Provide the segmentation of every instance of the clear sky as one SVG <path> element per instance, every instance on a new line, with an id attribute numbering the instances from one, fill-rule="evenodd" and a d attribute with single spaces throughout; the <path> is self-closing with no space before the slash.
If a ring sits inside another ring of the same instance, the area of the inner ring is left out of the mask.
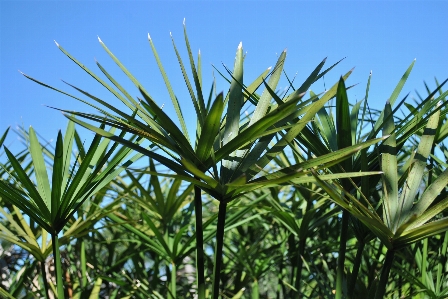
<path id="1" fill-rule="evenodd" d="M 96 72 L 101 73 L 95 64 L 95 58 L 125 85 L 133 96 L 139 96 L 138 92 L 109 58 L 98 42 L 97 35 L 141 82 L 160 105 L 165 104 L 166 111 L 175 118 L 170 100 L 147 39 L 147 34 L 150 33 L 186 116 L 194 112 L 171 42 L 169 32 L 171 31 L 185 63 L 188 59 L 183 38 L 182 22 L 185 17 L 190 41 L 194 52 L 201 50 L 203 70 L 204 88 L 208 89 L 211 85 L 213 74 L 212 64 L 223 71 L 222 62 L 232 69 L 236 48 L 241 40 L 247 53 L 245 64 L 245 83 L 253 80 L 266 68 L 275 64 L 278 55 L 283 49 L 289 48 L 284 71 L 290 76 L 297 74 L 296 81 L 299 85 L 323 58 L 327 57 L 328 66 L 343 58 L 348 57 L 325 78 L 326 87 L 330 86 L 343 74 L 355 66 L 355 71 L 348 81 L 348 85 L 359 84 L 348 93 L 351 103 L 363 99 L 369 72 L 373 71 L 369 100 L 370 105 L 377 108 L 382 107 L 406 69 L 416 57 L 417 61 L 400 97 L 415 90 L 425 95 L 424 80 L 434 89 L 434 76 L 441 82 L 448 77 L 448 22 L 446 16 L 448 1 L 179 1 L 0 1 L 0 133 L 10 126 L 31 125 L 47 139 L 54 139 L 59 129 L 64 129 L 68 120 L 59 112 L 45 107 L 45 105 L 88 112 L 94 111 L 84 104 L 38 85 L 22 76 L 18 70 L 50 85 L 72 92 L 71 88 L 63 83 L 62 79 L 112 103 L 119 103 L 97 83 L 66 57 L 54 44 L 54 39 L 79 60 Z M 322 79 L 311 87 L 316 92 L 322 92 L 325 85 Z M 218 92 L 229 88 L 222 81 L 218 81 Z M 17 141 L 11 136 L 6 145 L 13 146 Z M 284 88 L 287 84 L 282 80 L 279 87 Z"/>

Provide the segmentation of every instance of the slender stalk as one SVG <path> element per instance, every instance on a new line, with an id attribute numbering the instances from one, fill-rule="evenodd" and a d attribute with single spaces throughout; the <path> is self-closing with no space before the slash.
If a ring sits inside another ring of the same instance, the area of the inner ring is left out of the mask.
<path id="1" fill-rule="evenodd" d="M 196 268 L 198 292 L 198 299 L 205 299 L 205 284 L 204 267 L 205 269 L 204 260 L 203 237 L 202 211 L 202 204 L 201 189 L 195 186 L 194 189 L 195 219 L 196 217 Z"/>
<path id="2" fill-rule="evenodd" d="M 428 240 L 427 238 L 422 241 L 423 243 L 422 257 L 421 268 L 421 280 L 422 284 L 426 285 L 426 281 L 427 263 L 428 245 Z M 421 298 L 423 298 L 427 295 L 426 294 L 422 292 L 420 295 Z"/>
<path id="3" fill-rule="evenodd" d="M 404 278 L 402 274 L 400 273 L 398 276 L 398 298 L 402 298 L 403 296 L 403 287 L 405 283 L 406 283 Z M 406 267 L 406 265 L 404 260 L 402 260 L 401 263 L 401 267 Z"/>
<path id="4" fill-rule="evenodd" d="M 367 289 L 371 289 L 373 290 L 374 283 L 376 282 L 376 277 L 375 279 L 376 273 L 376 272 L 375 268 L 372 263 L 369 262 L 369 259 L 366 259 L 366 269 L 368 269 L 368 282 Z M 372 260 L 377 261 L 378 261 L 381 256 L 382 252 L 382 249 L 383 245 L 381 244 L 378 249 L 374 259 Z M 412 289 L 412 285 L 411 283 L 411 287 Z"/>
<path id="5" fill-rule="evenodd" d="M 213 280 L 212 299 L 218 299 L 220 291 L 220 278 L 222 259 L 223 246 L 226 210 L 227 203 L 223 200 L 219 203 L 218 218 L 216 237 L 215 258 L 214 268 L 213 275 Z"/>
<path id="6" fill-rule="evenodd" d="M 279 270 L 277 274 L 277 280 L 278 278 L 277 287 L 277 299 L 280 299 L 280 294 L 283 294 L 284 297 L 286 294 L 285 286 L 283 282 L 283 277 L 284 261 L 282 258 L 280 261 Z M 282 246 L 282 247 L 284 251 L 284 246 Z"/>
<path id="7" fill-rule="evenodd" d="M 301 277 L 303 265 L 303 261 L 302 257 L 304 254 L 305 247 L 306 243 L 306 238 L 302 239 L 304 240 L 299 240 L 298 252 L 297 259 L 297 266 L 296 273 L 295 288 L 296 288 L 299 295 L 298 299 L 299 298 L 301 297 Z"/>
<path id="8" fill-rule="evenodd" d="M 295 239 L 294 234 L 290 233 L 288 237 L 288 247 L 289 255 L 291 263 L 291 268 L 290 285 L 294 285 L 295 283 L 294 278 L 295 280 L 296 267 L 298 262 L 297 261 L 297 253 L 295 243 Z M 291 297 L 294 291 L 290 288 L 290 290 Z"/>
<path id="9" fill-rule="evenodd" d="M 346 249 L 346 246 L 348 235 L 349 213 L 343 209 L 342 215 L 341 232 L 339 248 L 338 259 L 337 271 L 336 288 L 336 294 L 335 299 L 342 299 L 343 280 L 344 276 L 344 269 Z"/>
<path id="10" fill-rule="evenodd" d="M 259 287 L 258 280 L 255 280 L 252 284 L 252 292 L 251 299 L 259 299 Z"/>
<path id="11" fill-rule="evenodd" d="M 53 233 L 51 234 L 52 238 L 52 242 L 53 252 L 55 267 L 56 280 L 57 294 L 57 298 L 59 299 L 63 299 L 64 297 L 63 280 L 62 275 L 62 271 L 61 258 L 59 249 L 58 238 L 57 233 Z"/>
<path id="12" fill-rule="evenodd" d="M 365 244 L 362 240 L 358 242 L 358 247 L 355 259 L 354 261 L 351 279 L 348 285 L 348 298 L 353 298 L 353 296 L 355 288 L 360 266 L 362 261 L 362 257 L 363 251 L 365 247 Z"/>
<path id="13" fill-rule="evenodd" d="M 446 256 L 448 244 L 448 232 L 447 230 L 444 237 L 441 251 L 439 251 L 439 260 L 437 266 L 437 271 L 436 288 L 436 292 L 441 292 L 442 282 L 443 268 L 446 263 L 447 259 Z"/>
<path id="14" fill-rule="evenodd" d="M 296 288 L 299 295 L 298 299 L 299 298 L 301 297 L 301 280 L 303 264 L 303 260 L 302 258 L 304 255 L 304 253 L 306 245 L 306 235 L 299 235 L 299 242 L 297 260 L 297 266 L 296 275 L 295 288 Z M 310 200 L 306 200 L 306 207 L 305 209 L 307 213 L 310 210 L 312 205 L 311 206 Z M 302 230 L 302 226 L 300 230 L 305 231 L 305 230 Z M 305 229 L 308 230 L 308 226 Z M 303 223 L 302 221 L 302 225 L 304 225 Z"/>
<path id="15" fill-rule="evenodd" d="M 150 285 L 153 289 L 157 288 L 158 284 L 158 279 L 153 279 L 161 276 L 161 272 L 160 274 L 162 268 L 160 265 L 160 259 L 159 255 L 154 253 L 155 252 L 150 252 L 152 257 L 154 261 L 154 265 L 153 268 L 154 270 L 153 277 L 154 278 L 149 280 L 151 285 Z"/>
<path id="16" fill-rule="evenodd" d="M 374 299 L 383 299 L 386 290 L 389 274 L 393 263 L 395 252 L 393 249 L 389 249 L 387 252 L 385 260 L 383 266 L 380 278 Z"/>
<path id="17" fill-rule="evenodd" d="M 170 293 L 170 297 L 174 299 L 177 297 L 176 293 L 177 281 L 176 283 L 177 273 L 176 266 L 174 262 L 172 262 L 171 276 Z"/>
<path id="18" fill-rule="evenodd" d="M 87 276 L 86 261 L 85 246 L 85 242 L 83 239 L 81 242 L 81 271 L 82 275 L 81 284 L 82 288 L 85 288 L 87 285 Z"/>
<path id="19" fill-rule="evenodd" d="M 42 273 L 44 287 L 45 291 L 45 295 L 47 299 L 51 298 L 50 297 L 49 292 L 49 287 L 47 279 L 46 271 L 45 266 L 45 259 L 44 261 L 40 261 L 41 271 L 41 275 Z"/>

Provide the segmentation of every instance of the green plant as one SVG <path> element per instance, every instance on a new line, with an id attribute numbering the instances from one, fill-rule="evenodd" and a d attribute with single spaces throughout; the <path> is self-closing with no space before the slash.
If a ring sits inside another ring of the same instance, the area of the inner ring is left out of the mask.
<path id="1" fill-rule="evenodd" d="M 383 128 L 383 135 L 389 136 L 380 147 L 381 157 L 378 157 L 380 168 L 383 172 L 382 179 L 381 205 L 382 210 L 379 214 L 367 200 L 371 196 L 369 190 L 363 194 L 361 200 L 356 199 L 344 186 L 336 185 L 331 186 L 323 181 L 319 183 L 332 198 L 338 204 L 348 211 L 355 218 L 359 220 L 380 239 L 388 249 L 375 298 L 383 298 L 385 293 L 389 275 L 396 251 L 410 245 L 415 242 L 446 231 L 446 218 L 427 223 L 448 206 L 447 198 L 440 197 L 448 182 L 447 170 L 440 173 L 436 179 L 422 188 L 423 192 L 418 196 L 427 162 L 441 118 L 441 106 L 439 101 L 445 97 L 444 93 L 438 98 L 433 98 L 435 91 L 420 105 L 423 111 L 413 110 L 412 115 L 427 115 L 422 118 L 414 118 L 403 120 L 397 129 L 394 124 L 391 104 L 388 100 L 384 112 L 383 122 L 375 127 Z M 398 171 L 398 150 L 407 139 L 395 137 L 400 132 L 408 138 L 411 134 L 419 131 L 425 123 L 426 126 L 421 137 L 417 151 L 410 156 L 403 166 L 403 170 Z M 335 191 L 335 186 L 343 191 L 339 194 Z M 395 91 L 393 95 L 392 100 L 397 99 Z"/>
<path id="2" fill-rule="evenodd" d="M 69 241 L 71 234 L 75 235 L 92 220 L 92 216 L 86 219 L 79 218 L 82 222 L 76 221 L 61 238 L 59 234 L 69 222 L 74 215 L 88 198 L 98 192 L 124 169 L 124 165 L 119 165 L 130 154 L 130 150 L 126 148 L 120 148 L 117 143 L 108 148 L 110 142 L 106 139 L 101 143 L 101 138 L 98 134 L 92 142 L 91 146 L 79 162 L 71 163 L 72 149 L 75 131 L 73 122 L 69 122 L 64 141 L 60 131 L 58 135 L 53 160 L 52 178 L 50 183 L 43 154 L 42 146 L 38 140 L 34 130 L 31 126 L 29 133 L 29 150 L 32 161 L 32 171 L 36 180 L 36 185 L 31 181 L 30 176 L 21 165 L 19 161 L 5 146 L 4 149 L 11 167 L 8 169 L 3 167 L 9 176 L 6 180 L 0 180 L 0 195 L 5 202 L 12 205 L 17 222 L 2 209 L 0 210 L 19 235 L 23 241 L 6 227 L 2 227 L 2 237 L 22 247 L 34 255 L 41 265 L 52 249 L 55 263 L 57 294 L 58 298 L 64 298 L 61 259 L 59 246 Z M 39 227 L 42 240 L 42 246 L 38 245 L 37 237 L 16 207 L 25 212 Z M 49 287 L 44 278 L 45 292 L 48 296 Z M 47 233 L 51 234 L 51 243 L 47 244 Z M 135 156 L 126 163 L 132 163 Z M 102 213 L 93 216 L 102 217 Z M 41 270 L 45 272 L 44 265 Z"/>
<path id="3" fill-rule="evenodd" d="M 411 104 L 407 97 L 396 103 L 414 63 L 406 71 L 394 90 L 384 110 L 378 111 L 368 107 L 370 76 L 364 100 L 350 105 L 346 85 L 351 70 L 323 94 L 308 90 L 337 64 L 324 69 L 324 59 L 298 87 L 286 74 L 289 90 L 281 94 L 277 92 L 287 53 L 283 51 L 273 69 L 264 70 L 253 82 L 244 77 L 242 44 L 238 46 L 233 70 L 217 71 L 229 84 L 228 93 L 216 93 L 215 83 L 206 97 L 202 81 L 201 57 L 194 59 L 184 26 L 190 75 L 173 40 L 173 45 L 196 115 L 195 137 L 190 134 L 180 103 L 185 101 L 174 93 L 151 38 L 149 42 L 176 113 L 174 119 L 164 112 L 148 92 L 100 40 L 100 44 L 141 93 L 141 97 L 133 98 L 101 64 L 96 63 L 106 80 L 83 65 L 58 44 L 59 49 L 105 88 L 129 109 L 127 113 L 113 104 L 70 84 L 81 96 L 71 95 L 27 76 L 30 80 L 89 104 L 102 115 L 65 111 L 67 117 L 97 134 L 89 151 L 85 149 L 71 122 L 64 139 L 60 133 L 54 151 L 49 144 L 38 143 L 34 130 L 21 132 L 31 148 L 14 155 L 5 147 L 6 162 L 1 164 L 1 194 L 0 237 L 29 251 L 33 256 L 12 260 L 0 254 L 0 262 L 7 260 L 14 283 L 2 295 L 15 297 L 48 296 L 50 289 L 70 298 L 235 298 L 383 298 L 444 298 L 448 286 L 445 282 L 447 182 L 447 148 L 444 142 L 448 135 L 446 95 L 440 83 L 433 92 L 425 85 L 429 95 Z M 53 250 L 56 263 L 57 291 L 54 287 L 47 275 L 39 267 Z M 76 162 L 70 163 L 72 139 L 77 145 Z M 33 294 L 26 293 L 26 280 L 32 281 Z M 42 241 L 47 231 L 52 235 L 52 242 Z M 46 167 L 52 169 L 53 179 L 48 180 Z M 53 197 L 41 196 L 46 189 Z M 408 109 L 401 117 L 399 108 Z M 0 139 L 0 144 L 6 140 L 7 132 Z"/>

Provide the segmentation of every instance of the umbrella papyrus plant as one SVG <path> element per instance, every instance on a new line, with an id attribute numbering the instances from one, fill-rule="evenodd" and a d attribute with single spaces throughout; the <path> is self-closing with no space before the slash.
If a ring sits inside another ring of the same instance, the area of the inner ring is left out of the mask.
<path id="1" fill-rule="evenodd" d="M 129 158 L 131 150 L 116 143 L 112 144 L 109 139 L 102 139 L 100 135 L 95 136 L 83 159 L 78 159 L 71 163 L 74 134 L 74 123 L 70 121 L 64 137 L 60 131 L 56 143 L 51 175 L 49 178 L 42 147 L 33 128 L 29 129 L 29 149 L 31 156 L 35 183 L 9 149 L 4 147 L 11 169 L 7 178 L 0 180 L 0 195 L 3 201 L 15 206 L 25 213 L 43 229 L 51 235 L 51 244 L 55 261 L 57 284 L 57 298 L 64 298 L 61 262 L 61 257 L 59 252 L 60 240 L 59 234 L 77 211 L 86 200 L 104 187 L 128 165 L 137 159 L 140 155 Z M 27 248 L 37 254 L 34 242 L 28 231 L 26 241 L 35 247 Z M 45 248 L 47 244 L 46 233 L 42 233 L 43 257 L 48 252 Z M 74 232 L 77 225 L 70 227 L 69 232 Z M 20 232 L 20 227 L 16 227 Z"/>
<path id="2" fill-rule="evenodd" d="M 304 182 L 316 181 L 310 170 L 318 171 L 339 163 L 357 152 L 378 142 L 386 137 L 373 139 L 286 167 L 277 167 L 271 163 L 275 157 L 291 145 L 294 140 L 322 107 L 335 96 L 338 86 L 338 82 L 318 99 L 315 95 L 305 100 L 306 92 L 312 84 L 332 68 L 322 71 L 325 61 L 321 62 L 300 86 L 291 93 L 281 98 L 274 92 L 280 79 L 286 56 L 286 49 L 279 57 L 273 69 L 263 73 L 253 82 L 245 85 L 243 78 L 243 50 L 241 42 L 237 49 L 233 72 L 229 72 L 230 89 L 225 96 L 222 92 L 216 96 L 210 93 L 207 104 L 204 99 L 199 54 L 197 64 L 193 57 L 184 26 L 184 34 L 194 85 L 190 80 L 173 39 L 173 46 L 195 110 L 197 126 L 195 143 L 191 142 L 180 106 L 158 56 L 152 40 L 148 35 L 150 44 L 170 95 L 181 129 L 176 125 L 174 120 L 163 111 L 150 94 L 103 43 L 100 39 L 101 45 L 120 68 L 135 85 L 142 96 L 135 99 L 97 62 L 98 67 L 111 83 L 105 81 L 77 60 L 57 43 L 60 50 L 129 108 L 129 114 L 121 111 L 105 100 L 100 99 L 77 87 L 71 86 L 94 102 L 88 101 L 49 86 L 28 76 L 33 81 L 89 104 L 103 114 L 98 115 L 67 111 L 66 116 L 97 134 L 120 143 L 149 157 L 171 170 L 173 173 L 152 172 L 153 175 L 173 177 L 195 184 L 195 205 L 197 249 L 197 285 L 199 298 L 205 298 L 205 290 L 202 225 L 202 208 L 201 189 L 219 201 L 212 294 L 212 298 L 219 298 L 220 275 L 227 203 L 259 188 L 286 184 L 291 180 L 303 178 Z M 150 148 L 129 139 L 124 135 L 116 135 L 79 118 L 79 117 L 116 128 L 149 141 Z M 255 105 L 247 121 L 241 117 L 244 105 L 249 102 Z M 330 179 L 362 175 L 358 173 L 334 174 Z M 344 81 L 350 75 L 351 71 L 341 77 Z M 260 87 L 265 87 L 260 95 L 256 92 Z"/>
<path id="3" fill-rule="evenodd" d="M 387 102 L 384 111 L 384 121 L 381 125 L 384 134 L 389 136 L 380 146 L 380 166 L 383 173 L 380 183 L 382 187 L 381 212 L 377 212 L 368 201 L 369 193 L 365 194 L 358 200 L 337 184 L 331 185 L 323 180 L 319 183 L 335 202 L 341 206 L 361 222 L 378 237 L 387 248 L 387 252 L 384 263 L 375 298 L 380 299 L 384 296 L 390 271 L 396 251 L 428 237 L 445 232 L 448 228 L 448 218 L 443 218 L 434 221 L 430 221 L 441 212 L 448 207 L 448 198 L 440 198 L 440 194 L 446 187 L 448 183 L 448 169 L 442 170 L 436 178 L 422 187 L 428 158 L 434 145 L 434 141 L 440 121 L 441 114 L 446 115 L 446 103 L 442 103 L 430 96 L 426 111 L 432 107 L 432 111 L 420 121 L 426 123 L 416 151 L 409 159 L 408 163 L 404 163 L 405 171 L 399 171 L 397 160 L 398 153 L 397 132 L 403 132 L 402 128 L 395 128 L 391 104 Z M 338 190 L 343 190 L 342 195 Z M 417 110 L 412 113 L 417 114 Z M 431 168 L 429 171 L 434 172 Z"/>
<path id="4" fill-rule="evenodd" d="M 339 88 L 336 99 L 336 112 L 333 117 L 331 109 L 319 111 L 317 120 L 298 137 L 302 145 L 315 155 L 323 155 L 340 147 L 340 138 L 347 144 L 352 144 L 375 137 L 384 125 L 384 111 L 373 112 L 380 116 L 376 119 L 371 119 L 372 112 L 367 113 L 367 103 L 371 73 L 367 85 L 365 99 L 354 104 L 350 113 L 348 106 L 348 102 L 345 88 Z M 402 148 L 407 151 L 410 145 L 407 141 L 411 141 L 416 134 L 421 135 L 431 114 L 438 110 L 430 111 L 437 101 L 444 99 L 447 94 L 440 91 L 440 97 L 436 100 L 432 99 L 440 88 L 430 93 L 416 108 L 405 102 L 407 97 L 400 101 L 394 111 L 398 110 L 403 103 L 412 112 L 406 116 L 398 123 L 396 133 L 397 137 L 397 152 Z M 381 156 L 376 153 L 380 150 L 376 148 L 372 151 L 363 150 L 352 157 L 351 161 L 347 160 L 330 170 L 335 171 L 340 167 L 344 167 L 344 171 L 366 171 L 381 170 L 379 161 Z M 344 190 L 343 194 L 348 193 L 355 195 L 360 199 L 359 194 L 368 198 L 376 195 L 377 191 L 370 188 L 375 188 L 381 177 L 375 175 L 374 177 L 350 178 L 353 180 L 340 180 L 340 185 Z M 345 233 L 341 233 L 340 251 L 338 258 L 341 262 L 338 266 L 338 282 L 336 286 L 336 295 L 342 296 L 342 289 L 349 290 L 347 296 L 352 297 L 353 286 L 357 275 L 346 274 L 351 277 L 351 281 L 342 279 L 344 266 L 341 249 L 345 250 L 346 242 L 341 239 Z M 395 103 L 411 71 L 415 61 L 413 61 L 401 78 L 390 97 L 390 103 Z M 362 249 L 366 242 L 365 233 L 358 231 L 356 235 L 358 242 L 358 257 L 361 257 Z M 352 218 L 353 228 L 363 226 L 356 218 Z M 357 274 L 358 262 L 354 264 L 353 273 Z M 403 175 L 400 181 L 400 187 L 407 177 Z M 364 125 L 372 126 L 372 130 L 368 131 Z M 444 135 L 439 133 L 438 144 Z M 316 135 L 321 137 L 318 139 L 311 139 Z M 412 159 L 408 159 L 407 165 L 411 164 Z M 399 157 L 408 157 L 405 153 Z M 349 222 L 345 221 L 345 230 Z M 344 225 L 344 215 L 341 221 Z M 340 82 L 339 87 L 344 83 Z M 345 210 L 344 214 L 349 215 Z M 442 114 L 446 114 L 445 109 Z M 360 109 L 362 104 L 364 108 Z M 344 285 L 346 281 L 348 286 Z M 374 191 L 375 195 L 370 192 Z"/>

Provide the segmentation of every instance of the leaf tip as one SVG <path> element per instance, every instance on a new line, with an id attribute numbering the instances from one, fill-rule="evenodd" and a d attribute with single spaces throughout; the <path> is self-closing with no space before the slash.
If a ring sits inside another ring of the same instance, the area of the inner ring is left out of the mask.
<path id="1" fill-rule="evenodd" d="M 169 32 L 171 39 L 172 37 L 172 32 L 171 31 Z"/>
<path id="2" fill-rule="evenodd" d="M 97 36 L 99 42 L 102 43 L 103 43 L 99 36 Z"/>
<path id="3" fill-rule="evenodd" d="M 272 66 L 268 67 L 267 71 L 268 70 L 271 70 Z"/>
<path id="4" fill-rule="evenodd" d="M 241 41 L 238 46 L 238 49 L 242 49 L 242 41 Z"/>
<path id="5" fill-rule="evenodd" d="M 151 41 L 151 38 L 149 33 L 146 35 L 148 36 L 148 40 Z"/>
<path id="6" fill-rule="evenodd" d="M 183 20 L 183 24 L 185 27 L 186 19 L 187 18 L 184 18 Z"/>
<path id="7" fill-rule="evenodd" d="M 55 39 L 54 41 L 55 43 L 58 48 L 61 46 L 56 42 L 56 41 Z"/>
<path id="8" fill-rule="evenodd" d="M 373 75 L 372 74 L 372 70 L 370 70 L 370 72 L 369 76 Z"/>

